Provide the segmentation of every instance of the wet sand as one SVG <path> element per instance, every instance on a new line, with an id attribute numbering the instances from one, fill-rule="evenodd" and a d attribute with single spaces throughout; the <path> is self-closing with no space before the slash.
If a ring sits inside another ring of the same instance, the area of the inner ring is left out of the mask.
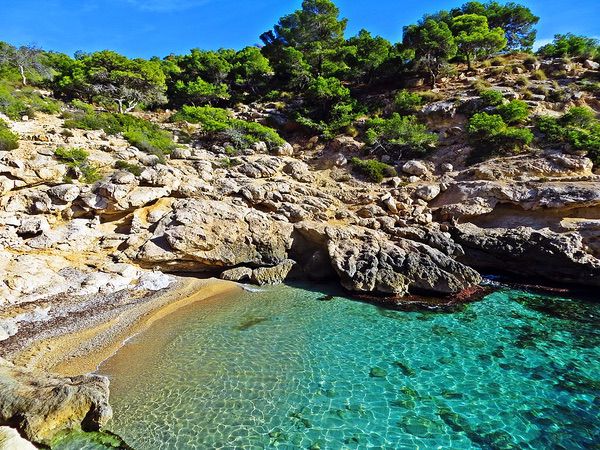
<path id="1" fill-rule="evenodd" d="M 115 314 L 107 320 L 79 329 L 73 329 L 61 335 L 38 341 L 19 352 L 11 359 L 15 364 L 41 369 L 68 376 L 79 375 L 96 371 L 100 364 L 116 353 L 128 339 L 149 328 L 153 323 L 186 306 L 241 291 L 240 287 L 234 283 L 213 279 L 204 280 L 180 278 L 174 285 L 164 291 Z"/>

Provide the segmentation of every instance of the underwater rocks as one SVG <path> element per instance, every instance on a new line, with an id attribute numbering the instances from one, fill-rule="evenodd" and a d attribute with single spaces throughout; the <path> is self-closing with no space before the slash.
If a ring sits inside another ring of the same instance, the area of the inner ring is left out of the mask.
<path id="1" fill-rule="evenodd" d="M 25 437 L 32 442 L 48 445 L 54 437 L 61 432 L 81 429 L 85 431 L 98 431 L 112 416 L 112 410 L 108 403 L 109 390 L 107 378 L 94 375 L 89 375 L 74 377 L 58 377 L 15 366 L 0 358 L 0 425 L 8 425 L 17 429 Z"/>
<path id="2" fill-rule="evenodd" d="M 481 228 L 471 224 L 461 224 L 454 228 L 453 235 L 456 241 L 461 244 L 465 252 L 464 262 L 480 270 L 508 272 L 521 276 L 534 275 L 553 282 L 571 283 L 588 286 L 600 286 L 600 260 L 593 254 L 589 252 L 589 247 L 581 233 L 556 233 L 548 229 L 535 230 L 531 228 L 521 227 L 512 229 L 502 228 Z"/>

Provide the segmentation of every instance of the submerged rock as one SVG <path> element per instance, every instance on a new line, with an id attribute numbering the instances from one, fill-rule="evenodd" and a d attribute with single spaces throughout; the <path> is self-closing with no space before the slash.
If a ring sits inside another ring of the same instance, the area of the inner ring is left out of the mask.
<path id="1" fill-rule="evenodd" d="M 7 424 L 17 428 L 22 435 L 32 442 L 48 445 L 59 432 L 75 430 L 98 431 L 112 416 L 112 410 L 108 403 L 108 379 L 97 375 L 89 375 L 74 377 L 59 377 L 15 366 L 0 358 L 0 424 Z"/>

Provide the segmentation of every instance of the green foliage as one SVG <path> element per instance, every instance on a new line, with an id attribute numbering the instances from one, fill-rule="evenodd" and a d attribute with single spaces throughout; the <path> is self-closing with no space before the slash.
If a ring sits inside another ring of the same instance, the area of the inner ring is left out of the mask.
<path id="1" fill-rule="evenodd" d="M 513 100 L 508 103 L 503 105 L 498 106 L 497 111 L 499 115 L 503 118 L 504 122 L 510 125 L 522 123 L 528 119 L 530 113 L 527 103 L 521 100 Z"/>
<path id="2" fill-rule="evenodd" d="M 23 86 L 28 85 L 30 81 L 39 81 L 50 77 L 50 71 L 45 62 L 43 52 L 38 48 L 34 46 L 28 46 L 14 47 L 4 42 L 0 42 L 0 66 L 6 66 L 14 70 L 14 72 L 19 74 L 19 78 Z"/>
<path id="3" fill-rule="evenodd" d="M 394 100 L 394 104 L 396 111 L 402 114 L 413 114 L 419 110 L 423 103 L 423 97 L 417 93 L 412 93 L 406 90 L 401 90 L 395 95 Z"/>
<path id="4" fill-rule="evenodd" d="M 122 170 L 128 171 L 136 176 L 140 176 L 143 171 L 143 168 L 136 164 L 127 162 L 128 161 L 122 160 L 117 160 L 115 163 L 115 168 Z"/>
<path id="5" fill-rule="evenodd" d="M 469 138 L 474 147 L 486 155 L 493 154 L 497 152 L 516 152 L 522 149 L 533 141 L 533 135 L 530 130 L 514 127 L 509 127 L 500 115 L 484 113 L 477 113 L 470 119 L 468 127 Z"/>
<path id="6" fill-rule="evenodd" d="M 176 82 L 174 87 L 175 95 L 185 99 L 186 102 L 203 105 L 212 103 L 219 100 L 228 100 L 231 96 L 227 85 L 223 83 L 213 84 L 205 81 L 198 77 L 196 80 L 186 83 L 180 80 Z"/>
<path id="7" fill-rule="evenodd" d="M 547 77 L 544 71 L 542 70 L 537 70 L 531 73 L 531 79 L 536 80 L 542 81 L 547 79 Z"/>
<path id="8" fill-rule="evenodd" d="M 69 167 L 80 171 L 83 179 L 85 183 L 90 184 L 98 181 L 101 177 L 96 166 L 88 161 L 89 153 L 82 149 L 78 148 L 67 149 L 63 147 L 59 147 L 54 152 L 54 154 L 58 159 Z"/>
<path id="9" fill-rule="evenodd" d="M 412 153 L 421 154 L 425 153 L 434 147 L 438 140 L 438 135 L 428 132 L 427 127 L 417 121 L 416 117 L 412 116 L 401 116 L 395 112 L 389 119 L 379 118 L 370 119 L 367 123 L 366 140 L 369 145 L 376 148 L 383 148 L 386 152 L 407 150 Z"/>
<path id="10" fill-rule="evenodd" d="M 437 21 L 429 18 L 419 25 L 413 25 L 405 27 L 403 33 L 403 43 L 405 47 L 414 49 L 417 66 L 426 71 L 430 76 L 432 87 L 436 87 L 436 82 L 439 75 L 447 64 L 448 60 L 452 58 L 456 55 L 458 48 L 453 35 L 448 25 L 441 21 Z"/>
<path id="11" fill-rule="evenodd" d="M 0 119 L 0 151 L 8 151 L 16 149 L 19 147 L 19 137 L 17 133 L 12 132 L 8 126 L 4 121 Z"/>
<path id="12" fill-rule="evenodd" d="M 115 52 L 106 50 L 100 52 L 78 55 L 77 59 L 72 59 L 65 55 L 59 54 L 50 55 L 49 60 L 55 72 L 52 87 L 56 93 L 69 100 L 76 99 L 84 100 L 90 103 L 94 101 L 110 107 L 117 107 L 120 113 L 131 111 L 139 106 L 151 106 L 165 103 L 166 79 L 161 62 L 156 60 L 130 59 Z"/>
<path id="13" fill-rule="evenodd" d="M 460 52 L 466 59 L 470 70 L 472 61 L 481 56 L 486 56 L 502 50 L 507 44 L 507 40 L 503 29 L 498 27 L 493 29 L 489 29 L 488 20 L 485 16 L 474 14 L 464 14 L 454 18 L 452 22 L 452 29 Z"/>
<path id="14" fill-rule="evenodd" d="M 488 106 L 500 106 L 503 102 L 504 98 L 501 92 L 497 90 L 491 89 L 486 89 L 479 92 L 479 95 L 487 107 Z"/>
<path id="15" fill-rule="evenodd" d="M 362 29 L 357 36 L 350 38 L 347 43 L 347 53 L 346 62 L 350 70 L 352 79 L 356 81 L 363 81 L 369 83 L 373 81 L 377 73 L 383 66 L 385 62 L 389 59 L 392 52 L 392 44 L 388 41 L 380 36 L 373 37 L 371 33 L 366 30 Z"/>
<path id="16" fill-rule="evenodd" d="M 549 144 L 567 146 L 580 151 L 585 151 L 592 160 L 596 166 L 600 166 L 600 121 L 591 109 L 583 107 L 574 107 L 560 118 L 556 118 L 548 116 L 542 116 L 537 119 L 537 127 L 544 135 L 544 140 Z"/>
<path id="17" fill-rule="evenodd" d="M 88 130 L 103 130 L 110 135 L 122 134 L 125 139 L 132 145 L 145 152 L 151 154 L 158 156 L 161 161 L 164 161 L 164 156 L 172 151 L 176 146 L 172 139 L 172 135 L 162 129 L 157 125 L 149 121 L 127 114 L 117 114 L 102 112 L 95 112 L 89 109 L 77 112 L 72 118 L 65 120 L 65 128 L 74 128 Z"/>
<path id="18" fill-rule="evenodd" d="M 265 45 L 264 52 L 271 61 L 276 61 L 281 59 L 284 49 L 293 47 L 298 53 L 298 59 L 308 65 L 313 76 L 317 77 L 321 76 L 328 77 L 345 70 L 344 58 L 346 53 L 344 34 L 347 24 L 347 19 L 339 19 L 339 10 L 331 0 L 303 0 L 301 9 L 281 18 L 271 31 L 264 32 L 260 38 Z"/>
<path id="19" fill-rule="evenodd" d="M 41 112 L 49 114 L 54 114 L 60 111 L 61 104 L 56 100 L 42 96 L 34 87 L 26 86 L 18 89 L 13 82 L 2 80 L 0 83 L 0 111 L 12 120 L 20 120 L 23 116 L 34 117 L 36 112 Z"/>
<path id="20" fill-rule="evenodd" d="M 228 139 L 235 148 L 242 148 L 247 147 L 257 142 L 264 141 L 271 150 L 284 144 L 285 142 L 274 129 L 257 123 L 234 118 L 227 110 L 219 108 L 209 107 L 199 107 L 185 106 L 171 118 L 174 122 L 185 121 L 196 124 L 199 124 L 204 135 L 209 138 L 214 138 L 223 137 Z"/>
<path id="21" fill-rule="evenodd" d="M 600 42 L 596 39 L 588 37 L 575 35 L 571 33 L 565 34 L 558 34 L 554 36 L 554 41 L 540 48 L 537 52 L 544 57 L 575 57 L 594 58 L 600 54 Z"/>
<path id="22" fill-rule="evenodd" d="M 369 178 L 370 181 L 378 183 L 382 182 L 385 177 L 394 177 L 398 175 L 394 167 L 374 159 L 364 160 L 354 157 L 352 157 L 351 162 L 354 168 Z"/>

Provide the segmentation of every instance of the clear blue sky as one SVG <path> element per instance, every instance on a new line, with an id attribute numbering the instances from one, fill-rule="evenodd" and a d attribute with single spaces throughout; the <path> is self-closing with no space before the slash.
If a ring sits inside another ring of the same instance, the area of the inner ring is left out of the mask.
<path id="1" fill-rule="evenodd" d="M 260 34 L 273 26 L 279 17 L 298 8 L 302 0 L 0 0 L 0 39 L 16 45 L 33 43 L 46 49 L 61 51 L 72 54 L 77 50 L 90 51 L 112 49 L 133 57 L 165 56 L 170 53 L 185 53 L 192 48 L 216 49 L 222 47 L 238 48 L 258 43 Z M 348 35 L 355 34 L 361 27 L 394 41 L 400 40 L 403 26 L 414 22 L 426 13 L 461 5 L 465 1 L 455 0 L 337 0 L 343 16 L 349 19 Z M 523 0 L 541 19 L 538 37 L 543 43 L 555 34 L 571 32 L 600 38 L 600 0 Z"/>

